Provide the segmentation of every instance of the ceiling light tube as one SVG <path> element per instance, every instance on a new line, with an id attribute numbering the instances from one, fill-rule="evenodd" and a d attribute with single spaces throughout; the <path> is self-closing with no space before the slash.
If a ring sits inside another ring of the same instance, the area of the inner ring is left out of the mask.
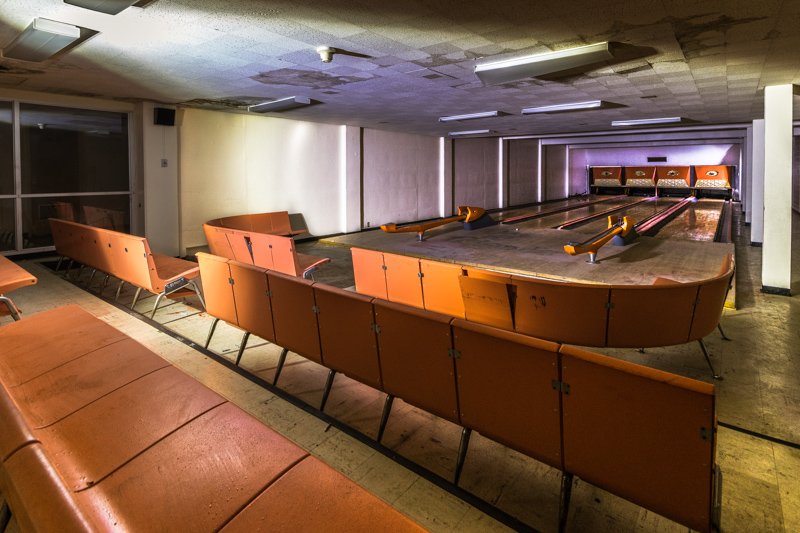
<path id="1" fill-rule="evenodd" d="M 610 42 L 603 42 L 590 45 L 551 52 L 514 58 L 477 65 L 474 71 L 484 84 L 490 84 L 505 83 L 577 68 L 613 58 Z"/>
<path id="2" fill-rule="evenodd" d="M 49 58 L 62 50 L 80 38 L 80 27 L 43 18 L 35 18 L 32 23 L 7 46 L 3 50 L 3 56 L 7 58 L 35 62 L 39 62 Z"/>
<path id="3" fill-rule="evenodd" d="M 284 111 L 310 105 L 312 101 L 307 97 L 293 96 L 290 97 L 248 106 L 248 111 L 258 113 L 277 112 Z"/>
<path id="4" fill-rule="evenodd" d="M 620 120 L 612 121 L 611 125 L 616 127 L 623 126 L 630 126 L 649 125 L 662 124 L 679 123 L 683 121 L 683 117 L 665 117 L 661 118 L 636 119 L 628 120 Z"/>
<path id="5" fill-rule="evenodd" d="M 495 110 L 496 111 L 489 111 L 458 115 L 440 117 L 438 122 L 444 122 L 459 121 L 486 118 L 496 117 L 500 116 L 500 112 Z"/>
<path id="6" fill-rule="evenodd" d="M 449 132 L 448 135 L 451 136 L 461 136 L 474 135 L 487 134 L 492 133 L 492 130 L 486 129 L 478 130 L 459 131 Z"/>
<path id="7" fill-rule="evenodd" d="M 64 0 L 65 3 L 91 10 L 108 14 L 115 15 L 126 9 L 136 3 L 137 3 L 137 0 Z"/>
<path id="8" fill-rule="evenodd" d="M 524 115 L 530 114 L 547 113 L 552 113 L 601 108 L 605 102 L 601 100 L 595 100 L 593 101 L 589 101 L 569 103 L 535 107 L 522 109 L 521 113 Z"/>

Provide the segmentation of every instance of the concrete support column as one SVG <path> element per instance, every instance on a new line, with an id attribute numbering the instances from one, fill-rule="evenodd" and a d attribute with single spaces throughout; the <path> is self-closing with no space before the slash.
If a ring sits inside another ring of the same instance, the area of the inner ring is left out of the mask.
<path id="1" fill-rule="evenodd" d="M 340 230 L 348 233 L 362 230 L 362 215 L 363 211 L 362 198 L 363 158 L 362 150 L 363 128 L 351 126 L 341 126 L 345 130 L 341 140 L 343 144 L 341 148 L 343 156 L 344 171 L 343 182 L 339 185 L 345 189 L 341 192 L 343 200 L 343 218 Z"/>
<path id="2" fill-rule="evenodd" d="M 790 295 L 791 281 L 791 256 L 792 216 L 791 206 L 792 190 L 792 123 L 794 86 L 790 84 L 765 87 L 764 198 L 764 233 L 762 263 L 762 292 Z"/>
<path id="3" fill-rule="evenodd" d="M 144 209 L 144 233 L 153 251 L 167 255 L 174 256 L 186 253 L 181 246 L 179 185 L 178 132 L 182 113 L 178 113 L 178 126 L 154 125 L 154 103 L 144 102 L 141 106 L 140 118 L 142 131 L 141 174 L 143 185 Z"/>
<path id="4" fill-rule="evenodd" d="M 455 213 L 454 198 L 454 159 L 453 140 L 448 138 L 442 138 L 443 148 L 441 152 L 443 158 L 443 164 L 442 171 L 443 175 L 442 200 L 443 209 L 440 215 L 444 218 Z"/>
<path id="5" fill-rule="evenodd" d="M 747 225 L 752 224 L 752 189 L 753 167 L 752 155 L 753 153 L 753 127 L 747 127 L 744 145 L 744 151 L 740 159 L 742 160 L 741 169 L 740 198 L 742 205 L 742 210 L 745 216 L 744 220 Z"/>
<path id="6" fill-rule="evenodd" d="M 750 204 L 752 213 L 750 218 L 751 226 L 751 244 L 755 246 L 759 246 L 763 243 L 764 231 L 764 175 L 765 153 L 765 124 L 763 119 L 753 120 L 752 134 L 751 171 L 751 200 Z"/>

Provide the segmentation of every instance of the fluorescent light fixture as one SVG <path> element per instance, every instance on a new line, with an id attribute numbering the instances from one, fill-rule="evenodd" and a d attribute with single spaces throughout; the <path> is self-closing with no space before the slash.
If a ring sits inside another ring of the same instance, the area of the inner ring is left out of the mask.
<path id="1" fill-rule="evenodd" d="M 665 117 L 661 118 L 636 119 L 630 120 L 620 120 L 612 121 L 611 125 L 616 127 L 623 126 L 628 126 L 651 125 L 662 124 L 679 123 L 683 121 L 683 117 Z"/>
<path id="2" fill-rule="evenodd" d="M 486 129 L 478 130 L 459 131 L 449 132 L 448 135 L 451 136 L 461 136 L 474 135 L 487 134 L 492 133 L 492 130 Z"/>
<path id="3" fill-rule="evenodd" d="M 458 115 L 440 117 L 438 122 L 444 122 L 459 121 L 476 119 L 485 118 L 498 117 L 501 113 L 495 110 L 496 111 L 489 111 Z"/>
<path id="4" fill-rule="evenodd" d="M 136 3 L 139 0 L 64 0 L 65 3 L 91 10 L 108 14 L 115 15 Z"/>
<path id="5" fill-rule="evenodd" d="M 3 56 L 6 58 L 36 62 L 42 61 L 54 55 L 80 38 L 80 28 L 76 26 L 42 18 L 35 18 L 33 22 L 13 41 L 3 49 Z"/>
<path id="6" fill-rule="evenodd" d="M 474 71 L 484 84 L 494 84 L 511 82 L 527 78 L 541 76 L 593 64 L 614 58 L 609 41 L 595 44 L 546 53 L 515 58 L 477 65 Z"/>
<path id="7" fill-rule="evenodd" d="M 547 113 L 553 113 L 601 108 L 606 102 L 599 100 L 595 100 L 591 101 L 577 102 L 572 103 L 560 104 L 528 108 L 522 109 L 521 113 L 524 115 L 530 114 Z"/>
<path id="8" fill-rule="evenodd" d="M 284 111 L 301 107 L 306 106 L 311 104 L 311 100 L 306 97 L 294 96 L 248 106 L 248 111 L 258 113 L 277 112 Z"/>

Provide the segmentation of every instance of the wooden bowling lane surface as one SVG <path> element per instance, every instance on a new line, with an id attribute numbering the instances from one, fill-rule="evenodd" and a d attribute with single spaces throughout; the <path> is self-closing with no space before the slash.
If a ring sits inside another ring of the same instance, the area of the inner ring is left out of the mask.
<path id="1" fill-rule="evenodd" d="M 660 230 L 655 236 L 660 239 L 702 241 L 713 241 L 721 218 L 725 201 L 716 199 L 700 199 L 695 203 L 691 204 Z"/>
<path id="2" fill-rule="evenodd" d="M 568 256 L 562 248 L 569 241 L 583 241 L 592 236 L 592 232 L 529 228 L 518 225 L 497 225 L 470 231 L 465 230 L 459 222 L 428 231 L 424 241 L 417 241 L 415 234 L 388 234 L 378 230 L 368 231 L 323 239 L 323 243 L 358 247 L 490 269 L 504 272 L 559 280 L 615 284 L 650 285 L 657 278 L 667 278 L 680 282 L 692 282 L 710 278 L 718 273 L 727 254 L 734 252 L 733 244 L 641 237 L 627 246 L 606 245 L 598 252 L 598 264 L 588 264 L 586 256 Z"/>

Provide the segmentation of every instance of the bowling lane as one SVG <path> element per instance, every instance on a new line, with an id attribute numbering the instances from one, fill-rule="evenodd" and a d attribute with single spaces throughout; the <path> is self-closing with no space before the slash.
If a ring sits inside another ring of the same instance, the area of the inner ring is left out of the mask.
<path id="1" fill-rule="evenodd" d="M 628 204 L 642 200 L 642 197 L 627 197 L 619 199 L 604 201 L 605 202 L 584 206 L 577 205 L 574 209 L 515 224 L 512 227 L 523 229 L 531 229 L 552 228 L 574 219 L 583 217 L 602 212 L 612 208 Z"/>
<path id="2" fill-rule="evenodd" d="M 655 214 L 679 202 L 681 198 L 658 198 L 651 201 L 638 204 L 628 209 L 624 209 L 611 214 L 614 216 L 629 216 L 634 224 L 638 223 L 646 218 Z M 585 233 L 589 233 L 593 234 L 600 233 L 608 227 L 607 217 L 601 217 L 578 226 L 574 226 L 569 228 Z"/>
<path id="3" fill-rule="evenodd" d="M 571 206 L 579 207 L 587 202 L 592 202 L 600 200 L 604 200 L 604 195 L 587 195 L 585 196 L 575 197 L 559 200 L 546 202 L 539 204 L 521 208 L 507 209 L 492 213 L 493 220 L 501 221 L 508 218 L 527 215 L 533 215 L 555 209 Z M 612 196 L 607 196 L 606 201 L 614 197 Z"/>
<path id="4" fill-rule="evenodd" d="M 655 236 L 656 238 L 701 241 L 713 241 L 722 213 L 725 201 L 714 199 L 702 199 L 690 205 L 660 230 Z"/>

